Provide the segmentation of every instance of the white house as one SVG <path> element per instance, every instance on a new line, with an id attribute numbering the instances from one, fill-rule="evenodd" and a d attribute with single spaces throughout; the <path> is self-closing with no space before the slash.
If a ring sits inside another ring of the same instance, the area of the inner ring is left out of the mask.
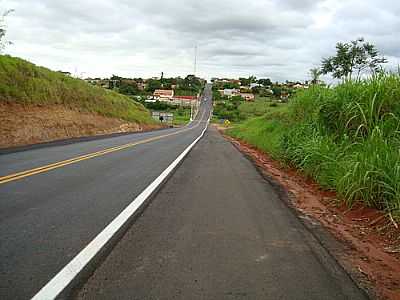
<path id="1" fill-rule="evenodd" d="M 223 91 L 223 95 L 226 96 L 231 97 L 239 94 L 240 92 L 239 90 L 235 89 L 224 89 Z"/>

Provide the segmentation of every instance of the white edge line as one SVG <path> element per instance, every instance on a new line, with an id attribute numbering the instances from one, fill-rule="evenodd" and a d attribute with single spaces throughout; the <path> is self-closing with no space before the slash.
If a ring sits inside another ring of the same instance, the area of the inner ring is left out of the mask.
<path id="1" fill-rule="evenodd" d="M 141 206 L 146 200 L 168 176 L 183 159 L 194 146 L 203 136 L 208 127 L 211 116 L 211 112 L 206 125 L 201 134 L 145 189 L 101 232 L 58 273 L 31 299 L 34 300 L 53 300 L 59 295 L 99 252 L 104 246 L 120 229 Z"/>

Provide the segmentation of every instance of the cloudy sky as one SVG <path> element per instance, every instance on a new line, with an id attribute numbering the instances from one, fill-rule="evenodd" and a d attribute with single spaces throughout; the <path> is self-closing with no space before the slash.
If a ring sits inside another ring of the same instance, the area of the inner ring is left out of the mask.
<path id="1" fill-rule="evenodd" d="M 69 71 L 79 76 L 109 76 L 113 74 L 129 77 L 141 76 L 146 77 L 157 76 L 162 71 L 168 76 L 193 74 L 194 46 L 198 45 L 198 75 L 208 78 L 215 76 L 233 77 L 255 75 L 259 77 L 268 77 L 274 80 L 307 80 L 310 67 L 318 66 L 322 57 L 333 55 L 336 41 L 347 41 L 362 36 L 374 43 L 389 61 L 388 67 L 395 68 L 400 62 L 400 0 L 255 0 L 251 1 L 203 0 L 141 0 L 0 0 L 0 11 L 15 9 L 14 13 L 7 18 L 8 31 L 7 38 L 14 43 L 6 49 L 6 53 L 24 58 L 52 69 Z"/>

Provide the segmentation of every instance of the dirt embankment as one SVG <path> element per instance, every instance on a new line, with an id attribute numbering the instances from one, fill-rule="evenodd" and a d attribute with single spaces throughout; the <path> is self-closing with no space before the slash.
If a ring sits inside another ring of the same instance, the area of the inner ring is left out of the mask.
<path id="1" fill-rule="evenodd" d="M 60 105 L 45 106 L 14 104 L 16 103 L 0 103 L 0 148 L 3 148 L 33 144 L 63 139 L 116 133 L 144 131 L 159 128 L 159 125 L 145 125 L 127 122 L 119 119 L 105 117 L 97 114 L 75 111 Z"/>
<path id="2" fill-rule="evenodd" d="M 369 290 L 369 294 L 379 299 L 400 299 L 400 231 L 397 224 L 392 222 L 385 214 L 380 211 L 359 205 L 352 208 L 348 208 L 340 204 L 335 193 L 325 191 L 316 183 L 297 171 L 283 166 L 278 162 L 272 159 L 265 153 L 246 143 L 225 135 L 237 148 L 252 159 L 266 177 L 284 187 L 289 194 L 291 205 L 297 210 L 301 218 L 305 218 L 323 225 L 342 245 L 343 250 L 334 249 L 332 254 L 360 285 Z M 222 127 L 218 129 L 223 133 Z"/>

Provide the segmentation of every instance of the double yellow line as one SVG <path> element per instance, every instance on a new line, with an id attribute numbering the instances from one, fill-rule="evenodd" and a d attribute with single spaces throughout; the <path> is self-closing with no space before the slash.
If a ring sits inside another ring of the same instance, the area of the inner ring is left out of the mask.
<path id="1" fill-rule="evenodd" d="M 59 168 L 82 161 L 101 156 L 114 152 L 133 147 L 138 145 L 147 143 L 178 134 L 195 128 L 199 126 L 200 122 L 193 127 L 189 127 L 179 131 L 171 133 L 150 138 L 143 140 L 109 148 L 99 151 L 80 156 L 65 160 L 43 166 L 8 175 L 0 177 L 0 184 L 4 184 L 9 182 L 18 180 L 23 178 L 42 173 L 47 172 L 51 170 Z"/>

